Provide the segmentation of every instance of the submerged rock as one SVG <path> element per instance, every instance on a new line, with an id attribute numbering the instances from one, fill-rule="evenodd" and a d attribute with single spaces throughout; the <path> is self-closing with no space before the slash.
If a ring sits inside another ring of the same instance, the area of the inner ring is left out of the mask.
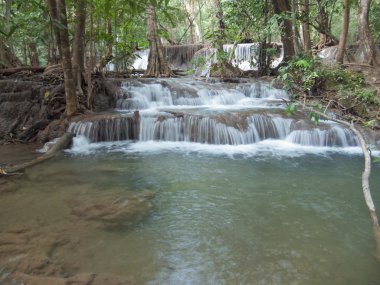
<path id="1" fill-rule="evenodd" d="M 91 197 L 76 197 L 78 198 L 70 202 L 70 206 L 73 214 L 83 219 L 91 221 L 96 221 L 101 223 L 107 227 L 120 226 L 129 226 L 137 222 L 147 215 L 151 207 L 150 200 L 154 197 L 154 193 L 150 191 L 143 191 L 141 192 L 127 192 L 115 197 L 115 193 L 106 193 Z"/>

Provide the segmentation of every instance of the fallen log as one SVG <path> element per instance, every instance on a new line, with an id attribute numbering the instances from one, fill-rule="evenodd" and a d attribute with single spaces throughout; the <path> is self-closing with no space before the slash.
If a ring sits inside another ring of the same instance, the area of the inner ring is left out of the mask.
<path id="1" fill-rule="evenodd" d="M 0 75 L 3 75 L 8 76 L 14 74 L 18 72 L 24 71 L 28 71 L 41 73 L 44 72 L 44 71 L 46 67 L 32 66 L 23 66 L 25 67 L 20 67 L 4 69 L 0 69 Z"/>
<path id="2" fill-rule="evenodd" d="M 18 172 L 28 167 L 30 167 L 40 163 L 49 159 L 55 156 L 61 152 L 63 150 L 69 147 L 72 141 L 73 135 L 74 134 L 69 133 L 65 133 L 65 134 L 61 136 L 55 144 L 45 153 L 43 155 L 36 158 L 28 162 L 19 165 L 0 168 L 0 177 L 3 176 L 8 176 Z"/>

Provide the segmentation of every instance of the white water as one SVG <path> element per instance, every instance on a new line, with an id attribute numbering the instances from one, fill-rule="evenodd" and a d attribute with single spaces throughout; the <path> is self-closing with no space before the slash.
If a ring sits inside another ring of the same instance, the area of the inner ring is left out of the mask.
<path id="1" fill-rule="evenodd" d="M 237 109 L 267 107 L 274 107 L 283 101 L 289 99 L 287 93 L 283 90 L 273 88 L 267 83 L 248 83 L 235 85 L 211 84 L 202 81 L 186 80 L 164 80 L 160 83 L 142 84 L 125 84 L 123 88 L 126 94 L 117 100 L 117 109 L 122 110 L 129 110 L 136 109 L 140 110 L 149 109 L 159 109 L 160 107 L 169 108 L 174 107 L 187 108 L 191 107 L 214 108 L 221 108 L 225 107 Z"/>
<path id="2" fill-rule="evenodd" d="M 239 67 L 243 71 L 253 70 L 257 70 L 257 62 L 259 47 L 259 43 L 247 43 L 243 44 L 237 44 L 236 47 L 232 44 L 226 44 L 222 46 L 225 52 L 230 54 L 231 59 L 231 63 L 235 66 Z M 145 50 L 136 52 L 137 57 L 132 65 L 134 69 L 141 69 L 146 70 L 148 65 L 149 49 Z M 216 49 L 210 48 L 202 52 L 202 56 L 204 56 L 207 60 L 205 71 L 201 72 L 202 76 L 207 76 L 208 72 L 208 68 L 212 62 L 216 62 Z M 272 67 L 277 67 L 283 59 L 283 52 L 281 48 L 281 52 L 280 56 L 274 58 L 271 64 Z"/>
<path id="3" fill-rule="evenodd" d="M 302 153 L 344 152 L 359 153 L 357 140 L 350 130 L 330 121 L 320 121 L 319 126 L 310 122 L 306 115 L 300 114 L 295 117 L 286 117 L 282 110 L 285 106 L 282 100 L 289 100 L 285 91 L 270 87 L 268 83 L 260 82 L 247 82 L 238 84 L 214 83 L 184 79 L 167 79 L 146 82 L 132 81 L 123 85 L 124 93 L 118 100 L 117 105 L 120 115 L 110 116 L 99 120 L 71 123 L 69 131 L 87 137 L 92 143 L 84 143 L 85 147 L 74 147 L 74 151 L 87 153 L 103 147 L 117 151 L 150 151 L 169 150 L 194 151 L 200 153 L 223 153 L 228 155 L 241 154 L 248 156 L 271 152 L 282 155 L 289 153 L 290 156 Z M 138 132 L 133 127 L 133 113 L 138 109 L 140 114 Z M 134 143 L 100 143 L 94 147 L 93 142 L 123 141 L 132 139 Z"/>

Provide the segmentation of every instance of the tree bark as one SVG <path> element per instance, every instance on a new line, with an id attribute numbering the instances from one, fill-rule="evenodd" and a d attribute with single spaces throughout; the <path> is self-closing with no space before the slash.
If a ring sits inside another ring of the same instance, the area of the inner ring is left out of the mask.
<path id="1" fill-rule="evenodd" d="M 92 102 L 93 88 L 92 79 L 93 59 L 93 41 L 94 31 L 93 6 L 93 0 L 90 0 L 90 29 L 89 46 L 89 50 L 90 52 L 88 64 L 87 75 L 87 105 L 88 109 L 92 110 L 93 108 Z"/>
<path id="2" fill-rule="evenodd" d="M 183 0 L 184 5 L 188 14 L 188 18 L 190 27 L 191 40 L 190 43 L 195 44 L 193 43 L 197 43 L 201 41 L 201 34 L 199 26 L 196 21 L 198 14 L 197 16 L 196 9 L 195 0 Z"/>
<path id="3" fill-rule="evenodd" d="M 377 57 L 377 50 L 374 43 L 369 27 L 369 13 L 371 2 L 371 0 L 359 0 L 358 15 L 359 37 L 359 57 L 360 57 L 359 61 L 366 64 L 373 65 L 378 65 L 379 63 Z"/>
<path id="4" fill-rule="evenodd" d="M 15 53 L 12 40 L 12 37 L 9 37 L 11 30 L 11 22 L 12 8 L 13 0 L 5 0 L 5 22 L 6 20 L 5 27 L 5 31 L 8 37 L 6 41 L 6 43 L 8 47 L 13 54 Z"/>
<path id="5" fill-rule="evenodd" d="M 57 23 L 59 23 L 58 13 L 57 0 L 47 0 L 48 8 L 49 8 L 49 12 L 52 23 L 52 28 L 54 32 L 55 38 L 57 45 L 58 50 L 60 55 L 53 59 L 54 61 L 54 63 L 58 63 L 60 57 L 62 53 L 61 48 L 60 38 L 60 34 L 59 30 L 57 26 Z"/>
<path id="6" fill-rule="evenodd" d="M 30 65 L 33 66 L 39 66 L 40 64 L 39 57 L 36 44 L 37 43 L 31 42 L 29 44 L 29 53 Z"/>
<path id="7" fill-rule="evenodd" d="M 320 33 L 320 40 L 317 46 L 317 49 L 320 50 L 327 46 L 336 44 L 336 40 L 331 36 L 329 17 L 329 16 L 326 9 L 326 4 L 320 0 L 316 0 L 316 2 L 318 9 L 318 20 L 317 20 L 319 28 L 318 30 Z"/>
<path id="8" fill-rule="evenodd" d="M 0 40 L 0 68 L 4 68 L 17 67 L 22 65 L 21 61 L 18 58 L 3 41 L 1 37 Z"/>
<path id="9" fill-rule="evenodd" d="M 294 36 L 293 32 L 292 21 L 288 18 L 283 18 L 279 20 L 278 19 L 278 24 L 281 30 L 281 40 L 283 44 L 284 56 L 284 62 L 286 62 L 290 60 L 295 54 L 294 42 L 293 41 Z M 273 5 L 275 13 L 280 16 L 283 14 L 288 14 L 288 16 L 291 12 L 291 8 L 289 4 L 288 0 L 272 0 Z"/>
<path id="10" fill-rule="evenodd" d="M 343 21 L 342 30 L 340 36 L 339 44 L 338 49 L 336 60 L 338 64 L 343 64 L 344 59 L 344 55 L 347 39 L 349 27 L 350 9 L 350 0 L 344 0 L 344 10 Z"/>
<path id="11" fill-rule="evenodd" d="M 162 43 L 158 33 L 158 29 L 155 9 L 152 4 L 147 4 L 147 13 L 148 17 L 147 21 L 148 25 L 148 33 L 147 35 L 149 43 L 150 51 L 148 59 L 148 66 L 144 76 L 149 77 L 168 77 L 173 75 L 173 74 L 169 66 L 165 57 L 164 58 Z"/>
<path id="12" fill-rule="evenodd" d="M 66 116 L 70 117 L 77 113 L 77 100 L 75 84 L 73 78 L 73 74 L 71 58 L 69 40 L 67 19 L 66 12 L 66 5 L 65 0 L 58 0 L 57 4 L 59 19 L 59 23 L 62 25 L 59 29 L 60 46 L 62 62 L 62 66 L 64 74 L 64 79 L 66 102 Z"/>
<path id="13" fill-rule="evenodd" d="M 303 44 L 304 53 L 311 54 L 311 39 L 310 35 L 309 16 L 309 0 L 304 0 L 302 5 L 301 6 L 303 16 L 302 17 L 303 21 L 302 22 L 302 26 Z"/>
<path id="14" fill-rule="evenodd" d="M 216 15 L 218 31 L 216 41 L 216 46 L 218 53 L 223 53 L 224 51 L 223 47 L 223 43 L 225 36 L 225 28 L 223 20 L 223 11 L 222 7 L 221 2 L 220 0 L 213 0 L 215 9 L 216 9 Z"/>
<path id="15" fill-rule="evenodd" d="M 80 0 L 75 4 L 77 4 L 76 11 L 76 25 L 73 46 L 73 58 L 72 62 L 74 81 L 76 84 L 77 89 L 81 91 L 82 81 L 82 75 L 85 70 L 84 62 L 85 52 L 85 39 L 86 17 L 86 0 Z"/>

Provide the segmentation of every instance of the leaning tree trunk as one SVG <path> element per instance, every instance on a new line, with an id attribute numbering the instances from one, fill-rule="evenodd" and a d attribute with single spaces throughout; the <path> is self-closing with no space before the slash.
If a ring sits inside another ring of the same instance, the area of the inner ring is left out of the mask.
<path id="1" fill-rule="evenodd" d="M 155 10 L 153 4 L 148 4 L 147 9 L 148 21 L 147 19 L 148 27 L 148 33 L 147 35 L 149 43 L 150 51 L 148 61 L 148 66 L 146 71 L 144 75 L 147 77 L 168 77 L 173 75 L 173 74 L 169 66 L 165 57 L 164 56 L 162 43 L 158 33 L 157 22 Z"/>
<path id="2" fill-rule="evenodd" d="M 72 64 L 74 80 L 76 84 L 77 89 L 81 91 L 82 79 L 82 75 L 85 70 L 84 64 L 85 42 L 86 15 L 86 0 L 79 0 L 77 4 L 76 11 L 76 25 L 74 38 L 73 49 L 73 57 Z"/>
<path id="3" fill-rule="evenodd" d="M 57 3 L 60 27 L 59 32 L 61 56 L 62 60 L 62 66 L 64 74 L 64 80 L 66 100 L 66 115 L 69 117 L 77 113 L 77 101 L 75 84 L 73 78 L 73 73 L 71 60 L 69 40 L 67 20 L 66 11 L 66 5 L 65 0 L 57 0 Z"/>
<path id="4" fill-rule="evenodd" d="M 344 11 L 343 24 L 339 42 L 338 51 L 336 59 L 337 63 L 342 64 L 343 64 L 344 59 L 344 55 L 347 39 L 349 27 L 350 9 L 350 0 L 344 0 Z"/>
<path id="5" fill-rule="evenodd" d="M 371 0 L 359 0 L 358 15 L 359 37 L 359 43 L 360 41 L 359 50 L 359 55 L 360 59 L 359 60 L 363 63 L 371 65 L 376 65 L 380 63 L 377 60 L 377 51 L 369 27 L 369 12 L 371 4 Z"/>
<path id="6" fill-rule="evenodd" d="M 284 62 L 288 61 L 295 55 L 295 51 L 293 39 L 294 37 L 292 23 L 291 19 L 288 17 L 283 17 L 291 13 L 291 8 L 289 4 L 288 0 L 272 0 L 273 5 L 275 13 L 280 17 L 278 21 L 281 28 L 281 40 L 283 45 L 284 55 Z"/>

